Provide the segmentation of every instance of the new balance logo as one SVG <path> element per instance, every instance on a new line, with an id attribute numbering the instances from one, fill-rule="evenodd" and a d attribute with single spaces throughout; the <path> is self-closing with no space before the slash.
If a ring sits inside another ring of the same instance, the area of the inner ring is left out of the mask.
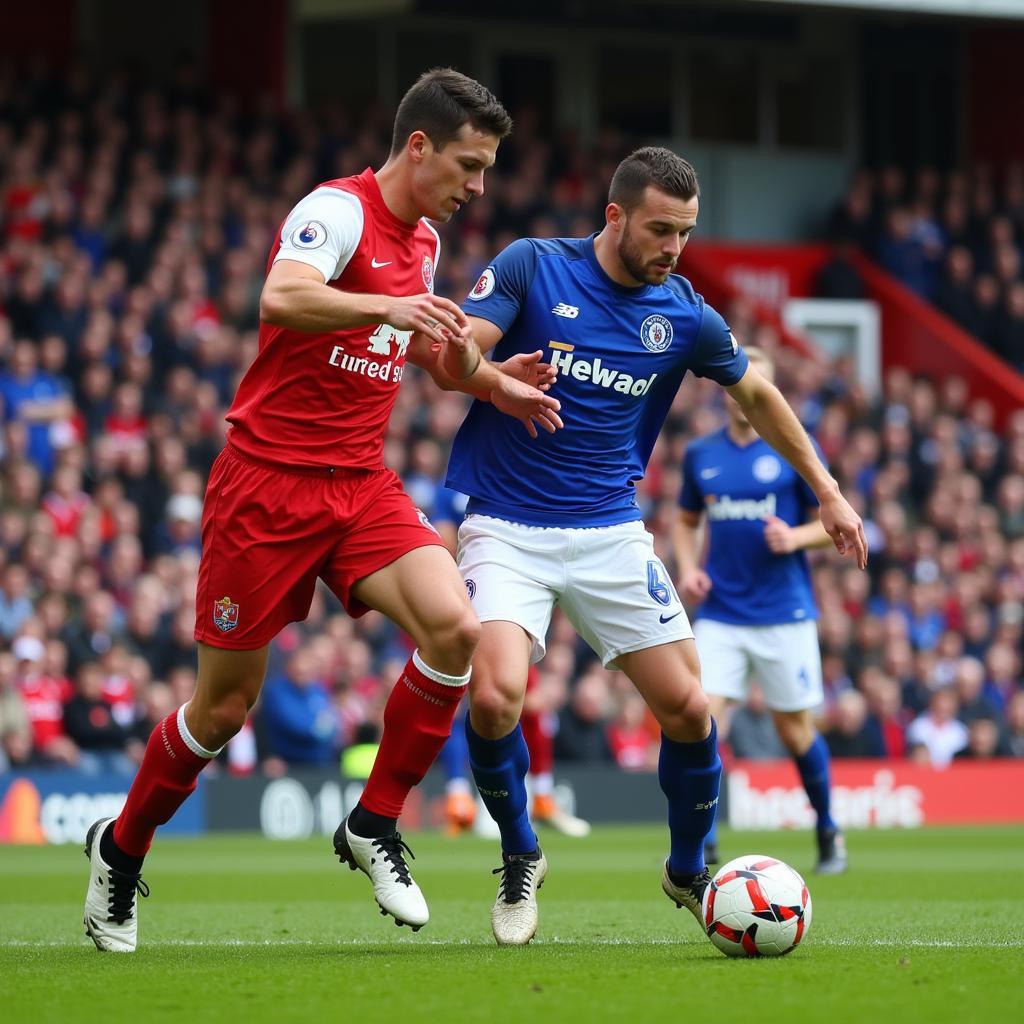
<path id="1" fill-rule="evenodd" d="M 550 311 L 554 314 L 569 319 L 576 319 L 579 315 L 579 308 L 565 303 L 560 302 Z"/>

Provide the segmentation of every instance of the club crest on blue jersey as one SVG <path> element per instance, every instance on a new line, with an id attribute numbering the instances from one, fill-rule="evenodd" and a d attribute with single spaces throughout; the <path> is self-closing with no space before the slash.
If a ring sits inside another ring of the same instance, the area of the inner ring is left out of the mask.
<path id="1" fill-rule="evenodd" d="M 325 243 L 327 235 L 326 229 L 320 221 L 308 221 L 294 231 L 291 236 L 291 244 L 297 248 L 304 249 L 317 249 Z"/>
<path id="2" fill-rule="evenodd" d="M 782 471 L 782 465 L 779 459 L 773 455 L 762 455 L 755 460 L 752 467 L 752 472 L 754 476 L 759 482 L 766 483 L 771 483 L 779 477 Z"/>
<path id="3" fill-rule="evenodd" d="M 671 322 L 665 317 L 659 314 L 654 314 L 646 318 L 640 326 L 640 338 L 645 348 L 652 352 L 663 352 L 670 346 L 673 336 L 673 328 Z"/>
<path id="4" fill-rule="evenodd" d="M 214 602 L 213 613 L 213 620 L 215 625 L 221 632 L 226 633 L 237 627 L 239 614 L 239 605 L 231 600 L 227 595 Z"/>
<path id="5" fill-rule="evenodd" d="M 492 267 L 488 267 L 484 271 L 468 295 L 469 299 L 478 301 L 487 297 L 493 292 L 496 281 L 494 271 Z"/>

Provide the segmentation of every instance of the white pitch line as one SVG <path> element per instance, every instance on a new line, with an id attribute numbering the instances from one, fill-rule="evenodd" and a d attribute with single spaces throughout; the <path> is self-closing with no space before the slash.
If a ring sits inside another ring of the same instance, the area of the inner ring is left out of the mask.
<path id="1" fill-rule="evenodd" d="M 142 947 L 176 948 L 250 948 L 360 946 L 378 947 L 423 945 L 444 947 L 475 946 L 491 947 L 491 942 L 466 940 L 411 939 L 390 940 L 368 939 L 330 940 L 274 939 L 256 940 L 232 939 L 227 940 L 157 939 L 145 941 Z M 844 938 L 811 939 L 808 947 L 875 948 L 1024 949 L 1024 940 L 934 940 L 911 938 L 886 937 L 863 940 Z M 644 939 L 615 938 L 585 939 L 552 937 L 532 941 L 533 946 L 620 947 L 695 945 L 693 941 L 660 938 Z M 89 948 L 86 941 L 38 941 L 11 939 L 0 941 L 0 948 Z"/>

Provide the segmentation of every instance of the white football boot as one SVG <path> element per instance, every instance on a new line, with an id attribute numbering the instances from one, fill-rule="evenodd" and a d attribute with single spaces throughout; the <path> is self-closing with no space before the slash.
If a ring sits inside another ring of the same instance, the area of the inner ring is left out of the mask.
<path id="1" fill-rule="evenodd" d="M 680 908 L 684 907 L 692 913 L 703 930 L 704 926 L 702 911 L 702 901 L 704 893 L 711 880 L 710 873 L 706 866 L 700 874 L 696 875 L 688 886 L 678 886 L 672 880 L 669 873 L 668 860 L 664 864 L 662 879 L 662 887 L 667 896 Z"/>
<path id="2" fill-rule="evenodd" d="M 358 836 L 350 831 L 347 817 L 335 832 L 334 849 L 341 862 L 348 863 L 351 870 L 361 869 L 371 880 L 376 901 L 383 914 L 393 916 L 397 925 L 409 925 L 415 933 L 429 922 L 429 912 L 421 890 L 412 878 L 403 851 L 413 857 L 412 852 L 397 831 L 389 836 L 371 839 Z"/>
<path id="3" fill-rule="evenodd" d="M 543 883 L 547 869 L 547 860 L 538 848 L 538 856 L 527 854 L 503 855 L 503 865 L 492 872 L 501 876 L 497 897 L 493 906 L 491 917 L 493 934 L 499 945 L 527 945 L 536 934 L 538 927 L 537 893 Z"/>
<path id="4" fill-rule="evenodd" d="M 150 892 L 140 875 L 127 875 L 108 866 L 100 854 L 100 840 L 104 829 L 113 822 L 113 817 L 97 820 L 88 830 L 84 852 L 90 861 L 90 875 L 85 904 L 84 923 L 86 932 L 100 951 L 127 953 L 135 952 L 137 941 L 136 892 L 146 897 Z"/>

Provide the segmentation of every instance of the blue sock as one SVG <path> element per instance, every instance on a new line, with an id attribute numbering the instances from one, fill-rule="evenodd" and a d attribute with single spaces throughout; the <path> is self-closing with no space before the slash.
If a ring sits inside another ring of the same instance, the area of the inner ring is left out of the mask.
<path id="1" fill-rule="evenodd" d="M 712 718 L 710 735 L 702 741 L 687 743 L 676 742 L 662 735 L 659 763 L 659 781 L 669 803 L 669 824 L 671 848 L 668 868 L 676 876 L 691 876 L 700 873 L 705 866 L 703 848 L 705 839 L 713 827 L 719 794 L 722 766 L 717 747 L 717 727 Z"/>
<path id="2" fill-rule="evenodd" d="M 830 813 L 830 758 L 828 747 L 819 733 L 804 755 L 793 757 L 811 805 L 817 814 L 817 827 L 820 832 L 837 827 Z"/>
<path id="3" fill-rule="evenodd" d="M 447 782 L 459 779 L 465 779 L 468 787 L 469 763 L 469 752 L 465 729 L 462 727 L 462 723 L 456 720 L 449 736 L 439 755 L 439 760 Z"/>
<path id="4" fill-rule="evenodd" d="M 529 767 L 529 752 L 519 724 L 510 734 L 496 740 L 487 740 L 474 732 L 467 714 L 465 725 L 465 733 L 468 743 L 470 765 L 478 789 L 485 805 L 499 827 L 503 852 L 511 854 L 529 853 L 538 848 L 538 841 L 529 819 L 527 793 L 525 782 Z"/>

